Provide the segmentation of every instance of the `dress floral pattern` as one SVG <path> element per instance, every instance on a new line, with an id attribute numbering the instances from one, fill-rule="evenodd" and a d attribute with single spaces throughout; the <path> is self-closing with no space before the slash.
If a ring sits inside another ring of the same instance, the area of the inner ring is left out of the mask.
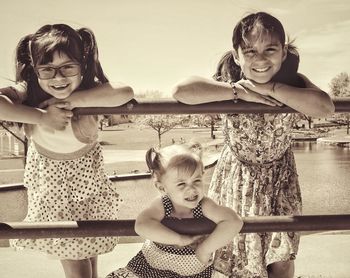
<path id="1" fill-rule="evenodd" d="M 302 206 L 301 196 L 295 162 L 291 147 L 291 129 L 296 118 L 296 114 L 244 114 L 232 115 L 223 115 L 223 130 L 225 143 L 211 182 L 208 195 L 217 202 L 233 209 L 242 216 L 300 215 Z M 215 269 L 229 277 L 256 278 L 267 278 L 267 265 L 276 262 L 294 259 L 298 251 L 299 237 L 298 233 L 275 232 L 273 233 L 258 233 L 240 234 L 234 238 L 230 244 L 216 252 L 214 262 Z"/>

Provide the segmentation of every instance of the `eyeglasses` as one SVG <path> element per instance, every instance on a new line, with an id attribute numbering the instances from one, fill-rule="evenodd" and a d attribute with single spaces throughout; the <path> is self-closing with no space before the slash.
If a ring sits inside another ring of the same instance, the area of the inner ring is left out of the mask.
<path id="1" fill-rule="evenodd" d="M 54 78 L 57 74 L 58 71 L 62 77 L 71 77 L 79 74 L 81 70 L 80 64 L 76 63 L 68 63 L 70 64 L 66 64 L 59 67 L 41 66 L 36 67 L 35 69 L 36 75 L 37 73 L 38 78 L 45 80 Z"/>

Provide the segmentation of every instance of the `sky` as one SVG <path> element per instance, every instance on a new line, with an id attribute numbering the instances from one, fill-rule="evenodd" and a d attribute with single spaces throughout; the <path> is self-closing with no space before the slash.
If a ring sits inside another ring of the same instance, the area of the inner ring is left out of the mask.
<path id="1" fill-rule="evenodd" d="M 45 24 L 65 23 L 75 28 L 88 27 L 95 33 L 101 62 L 104 71 L 111 81 L 120 81 L 133 87 L 136 93 L 158 90 L 168 96 L 176 83 L 191 75 L 210 77 L 215 70 L 216 64 L 223 53 L 231 48 L 231 37 L 234 26 L 241 18 L 251 12 L 264 11 L 272 14 L 282 22 L 289 37 L 294 39 L 301 55 L 300 72 L 306 75 L 311 81 L 324 90 L 328 92 L 330 80 L 341 72 L 350 72 L 350 2 L 346 0 L 197 0 L 75 0 L 33 0 L 29 1 L 13 0 L 3 0 L 1 4 L 0 29 L 1 40 L 0 45 L 0 86 L 9 84 L 3 77 L 13 79 L 14 75 L 14 50 L 20 38 L 35 31 Z"/>

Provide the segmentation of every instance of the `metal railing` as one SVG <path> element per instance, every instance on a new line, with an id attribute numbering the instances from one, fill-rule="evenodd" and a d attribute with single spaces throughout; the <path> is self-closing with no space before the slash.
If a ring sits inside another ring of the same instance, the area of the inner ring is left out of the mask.
<path id="1" fill-rule="evenodd" d="M 102 220 L 98 221 L 74 221 L 52 222 L 14 222 L 0 223 L 0 239 L 21 238 L 52 238 L 104 236 L 136 236 L 134 229 L 135 220 L 117 220 L 113 221 Z M 341 230 L 350 230 L 350 215 L 320 215 L 298 216 L 270 216 L 248 217 L 243 217 L 244 225 L 239 233 L 247 233 L 295 231 L 318 231 Z M 165 219 L 161 222 L 171 229 L 179 233 L 191 235 L 211 233 L 215 229 L 216 224 L 208 219 Z"/>
<path id="2" fill-rule="evenodd" d="M 226 101 L 216 102 L 194 105 L 188 105 L 180 103 L 172 99 L 148 100 L 136 100 L 134 99 L 124 105 L 116 107 L 102 107 L 80 108 L 74 109 L 74 114 L 77 115 L 120 114 L 210 114 L 241 113 L 245 114 L 250 113 L 298 113 L 295 110 L 287 106 L 280 107 L 242 101 L 234 104 L 232 101 Z M 350 112 L 350 97 L 346 98 L 332 98 L 335 105 L 335 112 Z"/>
<path id="3" fill-rule="evenodd" d="M 145 100 L 139 101 L 133 100 L 123 106 L 106 108 L 95 107 L 91 108 L 78 108 L 74 110 L 74 114 L 78 115 L 115 114 L 200 114 L 223 113 L 296 113 L 296 111 L 286 106 L 282 107 L 275 107 L 252 103 L 245 102 L 241 102 L 234 104 L 230 101 L 211 103 L 196 105 L 187 105 L 179 103 L 173 100 L 165 100 L 151 101 Z M 19 238 L 71 237 L 100 236 L 131 236 L 136 235 L 134 228 L 134 220 L 124 220 L 106 221 L 88 221 L 42 222 L 38 223 L 14 222 L 0 223 L 0 239 Z M 347 214 L 343 215 L 275 216 L 243 217 L 244 225 L 240 233 L 248 233 L 282 231 L 319 231 L 342 230 L 350 230 L 350 215 Z M 179 233 L 190 234 L 203 234 L 210 233 L 216 225 L 212 222 L 207 220 L 189 219 L 181 220 L 170 220 L 163 223 Z M 342 112 L 350 112 L 350 98 L 335 98 L 333 99 L 337 113 Z M 3 185 L 0 189 L 0 191 L 23 188 L 23 184 L 15 184 L 11 185 Z M 141 174 L 138 178 L 149 178 L 149 173 Z M 125 175 L 124 180 L 129 178 Z"/>

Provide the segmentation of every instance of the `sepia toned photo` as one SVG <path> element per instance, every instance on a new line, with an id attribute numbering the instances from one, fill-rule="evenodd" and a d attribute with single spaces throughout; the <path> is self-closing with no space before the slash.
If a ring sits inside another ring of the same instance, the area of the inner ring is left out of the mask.
<path id="1" fill-rule="evenodd" d="M 170 0 L 32 1 L 6 0 L 2 2 L 0 61 L 0 278 L 7 278 L 245 278 L 350 278 L 350 37 L 350 4 L 346 0 L 269 1 L 217 0 Z"/>

